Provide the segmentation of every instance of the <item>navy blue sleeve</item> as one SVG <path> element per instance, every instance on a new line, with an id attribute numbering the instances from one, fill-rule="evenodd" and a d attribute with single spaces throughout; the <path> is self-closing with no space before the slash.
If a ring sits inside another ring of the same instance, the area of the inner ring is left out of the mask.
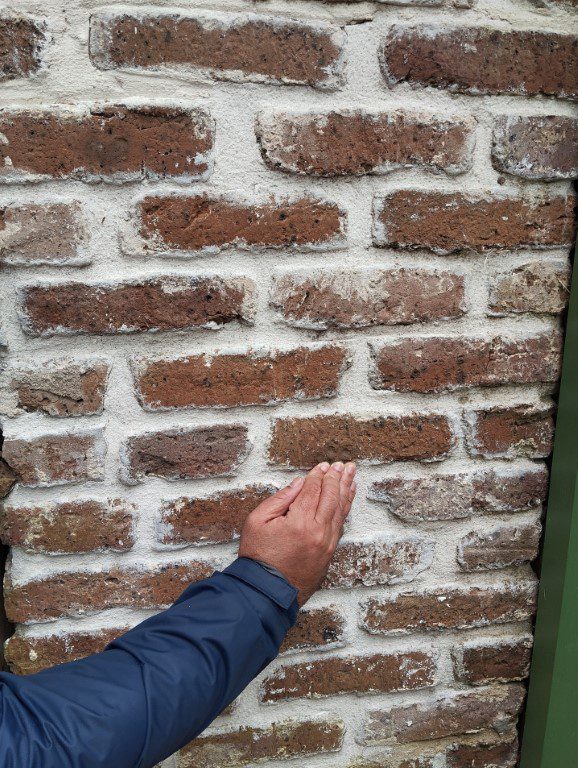
<path id="1" fill-rule="evenodd" d="M 240 558 L 222 572 L 190 586 L 170 608 L 140 624 L 116 640 L 101 653 L 28 676 L 0 673 L 0 766 L 8 768 L 150 768 L 200 734 L 275 656 L 297 613 L 296 591 L 287 581 L 271 573 L 250 559 Z"/>

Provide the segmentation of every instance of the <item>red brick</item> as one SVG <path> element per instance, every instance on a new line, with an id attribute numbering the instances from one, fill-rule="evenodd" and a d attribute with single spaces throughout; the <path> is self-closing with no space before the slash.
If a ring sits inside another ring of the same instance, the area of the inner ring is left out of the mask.
<path id="1" fill-rule="evenodd" d="M 275 277 L 269 305 L 278 310 L 284 322 L 295 327 L 315 330 L 364 328 L 381 325 L 407 324 L 456 318 L 466 313 L 463 276 L 447 272 L 405 268 L 390 270 L 368 269 L 361 271 L 307 271 L 279 274 Z"/>
<path id="2" fill-rule="evenodd" d="M 55 553 L 75 553 L 102 550 L 112 550 L 123 551 L 131 549 L 134 545 L 133 526 L 133 518 L 135 507 L 120 499 L 110 499 L 105 502 L 94 500 L 77 500 L 40 506 L 6 505 L 0 518 L 0 537 L 5 544 L 24 548 L 29 551 Z"/>
<path id="3" fill-rule="evenodd" d="M 102 571 L 63 572 L 21 584 L 13 585 L 8 575 L 5 580 L 5 603 L 6 613 L 10 621 L 24 623 L 49 621 L 64 616 L 75 617 L 117 607 L 129 607 L 135 609 L 158 609 L 165 608 L 172 604 L 191 582 L 195 582 L 210 576 L 214 570 L 207 562 L 193 561 L 185 564 L 172 564 L 152 568 L 136 567 L 126 568 L 116 567 Z"/>
<path id="4" fill-rule="evenodd" d="M 65 362 L 55 363 L 51 361 L 39 367 L 17 370 L 11 375 L 11 387 L 15 392 L 18 407 L 26 411 L 39 411 L 55 417 L 84 416 L 99 414 L 103 411 L 105 391 L 109 372 L 109 365 L 102 361 L 85 360 L 81 362 Z"/>
<path id="5" fill-rule="evenodd" d="M 279 760 L 338 751 L 341 749 L 345 729 L 342 721 L 333 719 L 317 719 L 301 721 L 288 720 L 265 727 L 241 727 L 237 730 L 198 737 L 177 753 L 176 760 L 176 768 L 231 768 L 273 760 Z"/>
<path id="6" fill-rule="evenodd" d="M 362 418 L 340 414 L 309 417 L 278 419 L 274 421 L 269 449 L 269 459 L 271 463 L 296 468 L 309 468 L 322 461 L 358 461 L 371 464 L 381 464 L 396 461 L 434 461 L 443 459 L 450 454 L 455 444 L 455 437 L 448 417 L 436 414 L 416 414 L 401 416 Z"/>
<path id="7" fill-rule="evenodd" d="M 487 197 L 458 193 L 424 192 L 416 190 L 399 190 L 381 198 L 377 198 L 374 211 L 374 244 L 381 247 L 430 250 L 441 255 L 462 251 L 483 251 L 489 249 L 515 249 L 527 247 L 549 247 L 570 245 L 573 241 L 575 228 L 574 198 L 558 196 L 537 200 L 508 197 Z"/>
<path id="8" fill-rule="evenodd" d="M 163 106 L 132 106 L 107 104 L 79 110 L 59 111 L 14 110 L 6 109 L 0 112 L 0 132 L 6 137 L 0 146 L 0 181 L 35 181 L 45 179 L 78 179 L 89 182 L 100 181 L 127 182 L 137 180 L 177 177 L 184 181 L 205 178 L 210 174 L 214 127 L 212 119 L 202 110 Z"/>
<path id="9" fill-rule="evenodd" d="M 162 502 L 159 523 L 157 527 L 157 539 L 164 544 L 172 545 L 225 543 L 238 539 L 243 524 L 248 514 L 275 491 L 275 487 L 263 485 L 255 485 L 237 489 L 222 491 L 207 497 L 183 497 Z"/>
<path id="10" fill-rule="evenodd" d="M 280 198 L 259 203 L 238 198 L 203 194 L 186 196 L 145 197 L 139 204 L 137 210 L 137 225 L 142 241 L 133 246 L 136 252 L 175 256 L 193 253 L 217 253 L 225 249 L 248 250 L 276 249 L 323 250 L 343 246 L 345 242 L 346 214 L 337 204 L 312 197 Z"/>
<path id="11" fill-rule="evenodd" d="M 301 347 L 291 350 L 249 350 L 245 353 L 203 354 L 179 358 L 154 360 L 139 358 L 133 359 L 133 371 L 137 397 L 144 408 L 151 411 L 191 407 L 203 408 L 260 405 L 272 405 L 289 400 L 311 400 L 336 396 L 343 371 L 349 366 L 344 347 L 333 346 Z"/>
<path id="12" fill-rule="evenodd" d="M 185 276 L 170 275 L 155 278 L 114 283 L 89 283 L 73 282 L 26 286 L 21 293 L 21 321 L 25 332 L 30 335 L 44 336 L 81 333 L 102 334 L 130 333 L 147 331 L 151 332 L 203 328 L 215 329 L 234 321 L 252 323 L 254 314 L 254 283 L 246 277 L 220 277 L 215 275 Z"/>
<path id="13" fill-rule="evenodd" d="M 102 480 L 104 476 L 104 461 L 106 447 L 101 430 L 44 435 L 27 439 L 8 438 L 3 441 L 3 457 L 16 473 L 20 484 L 26 486 L 50 486 Z"/>
<path id="14" fill-rule="evenodd" d="M 405 475 L 389 478 L 376 482 L 370 487 L 368 498 L 385 504 L 387 511 L 406 522 L 435 521 L 465 518 L 476 515 L 523 512 L 538 507 L 545 501 L 548 483 L 548 474 L 545 467 L 540 466 L 530 469 L 511 468 L 496 470 L 483 470 L 473 473 L 441 474 L 431 474 L 423 477 L 411 478 Z"/>
<path id="15" fill-rule="evenodd" d="M 572 64 L 578 53 L 578 37 L 550 32 L 511 30 L 503 31 L 486 27 L 462 27 L 452 28 L 426 24 L 411 26 L 393 25 L 379 52 L 383 75 L 390 87 L 407 81 L 412 86 L 426 86 L 473 94 L 514 94 L 527 96 L 540 95 L 574 98 L 578 96 L 578 74 Z"/>
<path id="16" fill-rule="evenodd" d="M 517 683 L 506 686 L 483 688 L 473 692 L 459 693 L 449 691 L 443 696 L 434 701 L 394 707 L 387 711 L 370 712 L 365 731 L 365 743 L 385 743 L 392 742 L 405 743 L 435 739 L 492 729 L 499 734 L 515 721 L 525 697 L 525 688 Z"/>
<path id="17" fill-rule="evenodd" d="M 45 21 L 27 16 L 9 14 L 0 16 L 0 81 L 4 81 L 24 77 L 30 77 L 38 73 L 42 65 L 42 56 L 47 42 L 46 25 Z"/>
<path id="18" fill-rule="evenodd" d="M 303 609 L 298 613 L 295 625 L 289 631 L 280 648 L 280 653 L 299 651 L 313 650 L 318 648 L 331 647 L 343 645 L 344 627 L 344 618 L 333 606 L 319 608 Z"/>
<path id="19" fill-rule="evenodd" d="M 352 693 L 364 694 L 405 691 L 429 687 L 433 685 L 437 668 L 434 660 L 430 654 L 418 650 L 405 653 L 379 654 L 364 656 L 333 657 L 313 660 L 297 664 L 280 666 L 272 675 L 265 678 L 262 684 L 260 698 L 264 703 L 297 698 L 317 698 Z"/>
<path id="20" fill-rule="evenodd" d="M 391 342 L 370 345 L 374 366 L 370 373 L 370 383 L 373 388 L 407 392 L 431 393 L 477 386 L 492 386 L 512 384 L 543 383 L 557 381 L 560 373 L 562 342 L 561 334 L 556 333 L 546 333 L 518 339 L 497 336 L 491 339 L 467 337 L 408 337 Z"/>
<path id="21" fill-rule="evenodd" d="M 342 541 L 338 547 L 329 566 L 326 578 L 322 584 L 322 588 L 343 588 L 348 589 L 360 586 L 374 586 L 412 581 L 419 573 L 430 568 L 433 558 L 434 546 L 432 541 L 418 537 L 396 538 L 374 536 L 375 541 Z"/>
<path id="22" fill-rule="evenodd" d="M 489 307 L 488 315 L 501 316 L 528 312 L 538 314 L 558 314 L 565 310 L 568 303 L 570 283 L 570 270 L 568 264 L 537 262 L 538 261 L 525 264 L 508 272 L 499 273 L 490 283 Z"/>
<path id="23" fill-rule="evenodd" d="M 90 21 L 90 54 L 93 65 L 104 70 L 121 68 L 161 70 L 196 71 L 218 80 L 305 85 L 333 89 L 342 83 L 344 34 L 336 27 L 320 23 L 306 23 L 282 18 L 250 14 L 194 14 L 137 12 L 129 13 L 115 13 L 110 11 L 92 15 Z"/>
<path id="24" fill-rule="evenodd" d="M 512 527 L 504 525 L 487 532 L 472 532 L 461 538 L 458 544 L 457 560 L 462 570 L 467 571 L 480 571 L 520 565 L 526 562 L 532 561 L 537 557 L 540 541 L 541 527 L 539 523 L 513 525 Z"/>
<path id="25" fill-rule="evenodd" d="M 370 598 L 361 603 L 362 611 L 361 627 L 372 634 L 394 635 L 414 632 L 479 627 L 531 619 L 535 612 L 537 587 L 533 581 L 509 582 L 490 587 L 449 587 L 402 593 L 390 598 Z"/>
<path id="26" fill-rule="evenodd" d="M 95 653 L 101 652 L 110 642 L 128 630 L 129 626 L 93 631 L 74 632 L 67 634 L 55 634 L 38 637 L 24 636 L 16 634 L 9 638 L 5 646 L 4 655 L 11 671 L 16 674 L 32 674 L 59 664 L 74 661 Z"/>
<path id="27" fill-rule="evenodd" d="M 474 743 L 450 745 L 446 753 L 447 768 L 516 768 L 518 764 L 518 745 L 517 734 L 504 741 L 500 740 L 496 743 L 481 741 Z"/>
<path id="28" fill-rule="evenodd" d="M 18 476 L 10 466 L 0 457 L 0 499 L 6 497 L 18 480 Z"/>
<path id="29" fill-rule="evenodd" d="M 55 266 L 71 265 L 76 266 L 84 266 L 92 261 L 86 246 L 88 232 L 82 217 L 80 205 L 76 203 L 28 204 L 10 204 L 0 208 L 0 264 L 25 267 L 42 265 Z"/>
<path id="30" fill-rule="evenodd" d="M 525 636 L 519 639 L 505 640 L 501 639 L 477 640 L 468 642 L 454 646 L 452 650 L 453 667 L 456 680 L 469 685 L 483 685 L 524 679 L 528 676 L 530 667 L 532 644 L 532 636 Z"/>
<path id="31" fill-rule="evenodd" d="M 466 431 L 466 440 L 468 451 L 472 456 L 482 456 L 488 458 L 510 458 L 523 457 L 531 459 L 545 458 L 550 454 L 552 447 L 554 424 L 552 407 L 537 405 L 521 405 L 512 407 L 501 408 L 499 407 L 465 412 Z"/>
<path id="32" fill-rule="evenodd" d="M 344 110 L 319 113 L 262 113 L 258 118 L 256 134 L 264 160 L 273 169 L 292 173 L 326 177 L 346 175 L 382 174 L 398 169 L 422 166 L 456 175 L 471 169 L 475 122 L 471 119 L 445 118 L 407 112 L 372 113 L 359 110 Z"/>
<path id="33" fill-rule="evenodd" d="M 197 479 L 214 476 L 225 476 L 234 474 L 250 452 L 251 446 L 247 436 L 247 427 L 240 424 L 219 424 L 203 427 L 166 430 L 142 434 L 128 438 L 121 449 L 121 477 L 128 485 L 142 482 L 148 477 L 160 477 L 168 480 L 189 479 Z"/>
<path id="34" fill-rule="evenodd" d="M 495 168 L 499 171 L 526 179 L 534 180 L 553 181 L 561 179 L 572 179 L 578 177 L 578 158 L 576 148 L 578 144 L 578 119 L 559 116 L 501 116 L 496 119 L 493 136 L 492 161 Z"/>

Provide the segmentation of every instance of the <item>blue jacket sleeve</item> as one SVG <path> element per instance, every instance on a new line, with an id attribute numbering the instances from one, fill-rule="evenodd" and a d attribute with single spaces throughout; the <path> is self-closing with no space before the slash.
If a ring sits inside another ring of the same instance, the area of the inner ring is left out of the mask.
<path id="1" fill-rule="evenodd" d="M 189 587 L 170 608 L 140 624 L 116 640 L 101 653 L 25 677 L 0 673 L 0 765 L 9 768 L 150 768 L 198 735 L 247 685 L 275 656 L 298 611 L 295 588 L 250 559 L 240 558 L 222 572 Z"/>

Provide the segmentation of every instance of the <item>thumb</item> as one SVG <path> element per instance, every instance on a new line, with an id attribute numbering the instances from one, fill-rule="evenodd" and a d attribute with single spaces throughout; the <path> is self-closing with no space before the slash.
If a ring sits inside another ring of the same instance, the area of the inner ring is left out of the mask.
<path id="1" fill-rule="evenodd" d="M 260 504 L 251 514 L 256 518 L 262 520 L 269 520 L 283 515 L 288 511 L 289 507 L 298 495 L 303 485 L 304 479 L 299 477 L 293 480 L 291 484 L 281 489 Z"/>

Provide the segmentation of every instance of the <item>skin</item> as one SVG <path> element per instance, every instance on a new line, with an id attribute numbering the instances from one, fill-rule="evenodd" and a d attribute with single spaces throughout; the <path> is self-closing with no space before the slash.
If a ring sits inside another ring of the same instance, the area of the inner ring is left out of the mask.
<path id="1" fill-rule="evenodd" d="M 296 478 L 287 486 L 260 504 L 247 518 L 241 534 L 239 556 L 260 560 L 278 569 L 298 591 L 298 602 L 301 607 L 319 587 L 325 576 L 331 559 L 339 541 L 356 492 L 355 476 L 356 468 L 353 463 L 336 462 L 332 465 L 323 462 L 312 469 L 305 478 Z"/>

